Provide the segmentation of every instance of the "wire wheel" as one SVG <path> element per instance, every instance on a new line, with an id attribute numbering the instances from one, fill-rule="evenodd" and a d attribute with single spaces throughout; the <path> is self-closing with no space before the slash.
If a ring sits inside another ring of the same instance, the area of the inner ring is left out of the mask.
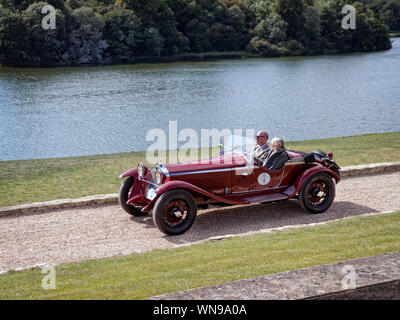
<path id="1" fill-rule="evenodd" d="M 331 205 L 335 197 L 335 184 L 331 176 L 323 172 L 321 172 L 313 175 L 305 181 L 299 193 L 299 201 L 303 209 L 312 213 L 321 213 L 327 210 Z"/>
<path id="2" fill-rule="evenodd" d="M 165 223 L 172 227 L 174 227 L 184 222 L 188 217 L 188 207 L 187 203 L 183 200 L 170 200 L 172 201 L 168 202 L 164 209 L 164 215 L 163 215 Z"/>
<path id="3" fill-rule="evenodd" d="M 308 201 L 311 206 L 316 207 L 320 206 L 323 202 L 327 200 L 329 195 L 329 189 L 326 184 L 326 183 L 319 181 L 318 181 L 309 185 L 307 192 Z"/>
<path id="4" fill-rule="evenodd" d="M 195 220 L 197 213 L 197 205 L 192 195 L 187 191 L 180 189 L 174 189 L 166 192 L 159 197 L 154 206 L 153 211 L 153 220 L 155 224 L 164 234 L 175 235 L 183 233 L 189 229 Z"/>

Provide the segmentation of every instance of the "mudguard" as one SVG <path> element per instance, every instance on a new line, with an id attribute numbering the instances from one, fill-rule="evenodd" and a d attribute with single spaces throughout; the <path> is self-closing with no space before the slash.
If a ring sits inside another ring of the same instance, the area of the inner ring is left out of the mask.
<path id="1" fill-rule="evenodd" d="M 135 178 L 138 176 L 137 169 L 138 168 L 131 168 L 120 175 L 119 178 L 125 178 L 131 176 Z"/>
<path id="2" fill-rule="evenodd" d="M 320 172 L 324 172 L 328 174 L 333 177 L 336 181 L 337 184 L 340 180 L 340 177 L 334 172 L 328 168 L 321 165 L 316 165 L 307 169 L 299 176 L 297 178 L 293 184 L 292 186 L 295 187 L 291 189 L 291 193 L 287 196 L 291 197 L 298 193 L 306 180 L 313 175 Z"/>
<path id="3" fill-rule="evenodd" d="M 204 196 L 209 197 L 217 201 L 235 205 L 242 204 L 248 204 L 248 202 L 243 200 L 235 199 L 235 200 L 216 195 L 209 192 L 203 189 L 189 183 L 182 181 L 178 181 L 170 181 L 166 183 L 161 185 L 156 191 L 156 197 L 141 210 L 144 211 L 148 211 L 155 203 L 161 195 L 168 191 L 175 189 L 183 189 L 187 191 L 193 191 L 190 193 L 196 193 Z"/>

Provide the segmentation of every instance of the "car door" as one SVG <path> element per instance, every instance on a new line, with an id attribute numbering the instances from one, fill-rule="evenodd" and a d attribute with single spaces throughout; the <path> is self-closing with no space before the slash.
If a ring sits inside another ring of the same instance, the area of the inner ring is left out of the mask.
<path id="1" fill-rule="evenodd" d="M 285 166 L 278 170 L 269 170 L 262 167 L 255 166 L 252 173 L 249 177 L 249 190 L 251 191 L 266 190 L 276 188 L 280 186 L 285 168 Z"/>

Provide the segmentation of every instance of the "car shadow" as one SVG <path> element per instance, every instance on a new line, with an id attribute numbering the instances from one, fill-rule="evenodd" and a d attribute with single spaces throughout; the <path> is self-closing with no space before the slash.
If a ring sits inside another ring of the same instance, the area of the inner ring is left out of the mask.
<path id="1" fill-rule="evenodd" d="M 301 208 L 297 200 L 292 199 L 290 200 L 276 203 L 256 204 L 244 206 L 237 206 L 200 210 L 192 227 L 185 234 L 174 236 L 164 236 L 167 241 L 176 244 L 181 244 L 208 239 L 212 237 L 216 237 L 226 235 L 232 235 L 257 231 L 264 229 L 275 228 L 292 225 L 316 223 L 348 217 L 356 216 L 368 213 L 378 212 L 377 210 L 351 202 L 345 201 L 337 201 L 332 204 L 331 208 L 321 214 L 312 214 L 305 211 Z M 141 222 L 148 224 L 148 227 L 156 228 L 150 216 Z M 134 222 L 139 222 L 136 218 Z"/>
<path id="2" fill-rule="evenodd" d="M 148 214 L 143 216 L 131 216 L 130 219 L 132 222 L 139 223 L 143 224 L 145 228 L 157 228 L 154 224 L 151 213 Z"/>

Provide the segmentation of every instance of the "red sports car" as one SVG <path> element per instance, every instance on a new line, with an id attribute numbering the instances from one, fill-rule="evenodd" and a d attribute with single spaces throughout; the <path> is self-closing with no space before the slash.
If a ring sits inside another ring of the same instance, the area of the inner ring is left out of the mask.
<path id="1" fill-rule="evenodd" d="M 120 178 L 126 178 L 119 189 L 119 201 L 123 209 L 130 214 L 136 216 L 152 213 L 154 223 L 164 234 L 175 235 L 180 234 L 188 230 L 195 220 L 198 208 L 209 204 L 234 205 L 240 205 L 271 202 L 297 198 L 302 208 L 312 213 L 322 213 L 330 207 L 335 197 L 335 184 L 340 181 L 339 167 L 333 159 L 333 153 L 326 154 L 318 150 L 308 153 L 286 150 L 290 159 L 278 170 L 267 170 L 258 163 L 253 161 L 252 155 L 237 147 L 229 152 L 221 152 L 220 156 L 206 159 L 175 164 L 159 164 L 150 170 L 142 163 L 120 175 Z"/>

